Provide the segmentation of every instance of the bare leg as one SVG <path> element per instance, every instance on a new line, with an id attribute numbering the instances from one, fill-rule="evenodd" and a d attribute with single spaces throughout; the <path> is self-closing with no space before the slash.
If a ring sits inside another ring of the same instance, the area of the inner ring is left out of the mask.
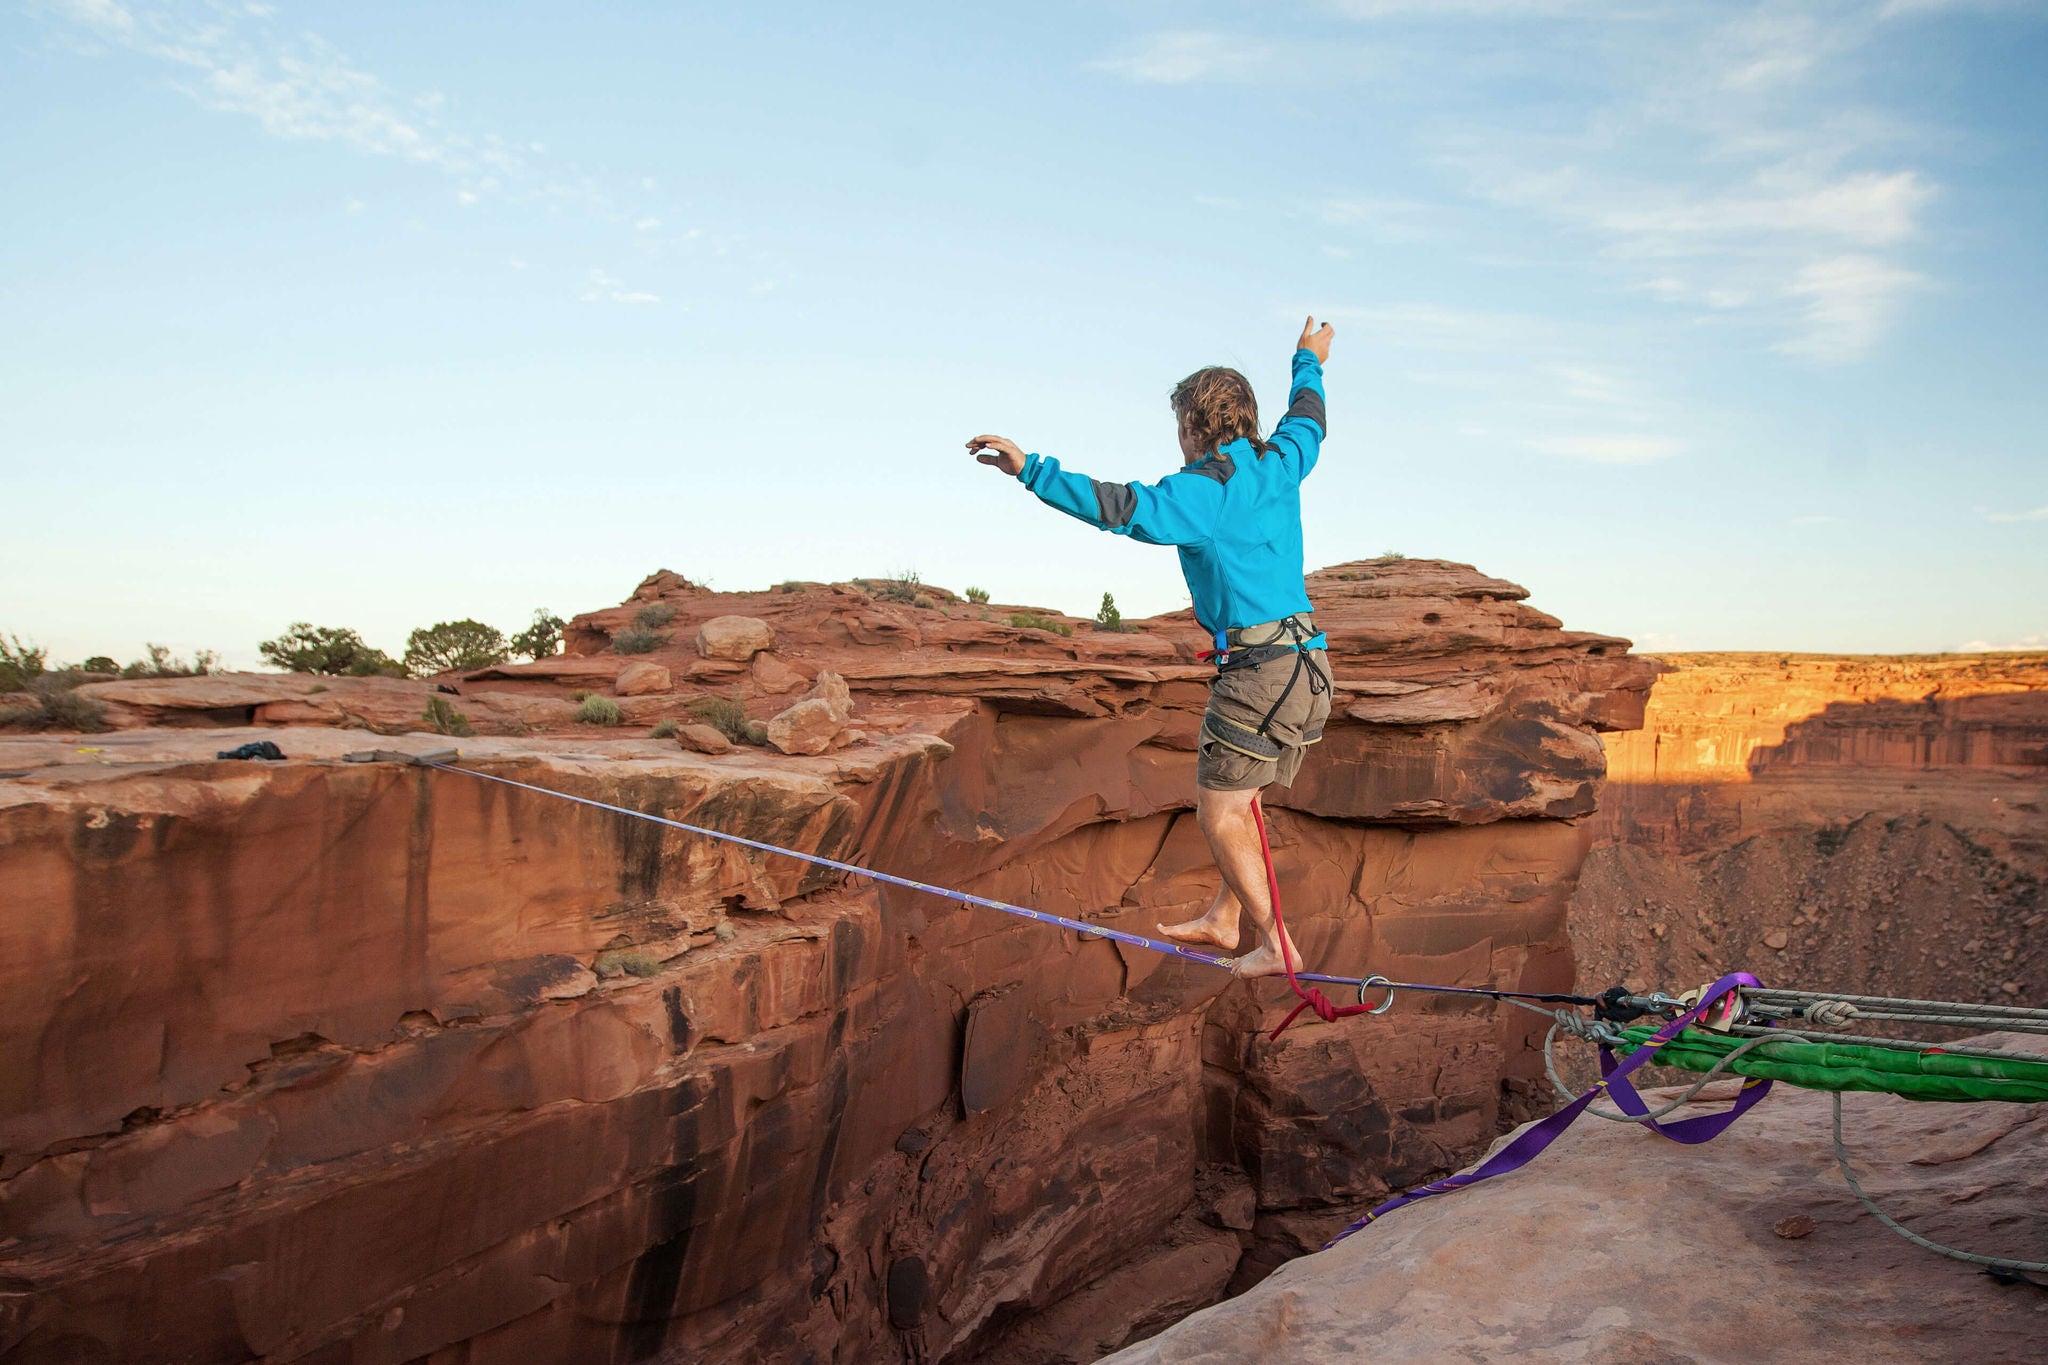
<path id="1" fill-rule="evenodd" d="M 1198 918 L 1174 924 L 1159 923 L 1156 927 L 1163 936 L 1183 943 L 1212 945 L 1227 952 L 1236 949 L 1240 938 L 1240 902 L 1226 880 L 1220 887 L 1208 910 Z"/>
<path id="2" fill-rule="evenodd" d="M 1197 818 L 1224 880 L 1252 921 L 1260 946 L 1236 960 L 1235 972 L 1242 977 L 1279 976 L 1286 970 L 1281 957 L 1282 946 L 1270 902 L 1265 865 L 1252 812 L 1258 791 L 1224 792 L 1198 790 Z M 1302 962 L 1290 938 L 1283 945 L 1292 966 L 1299 971 Z"/>

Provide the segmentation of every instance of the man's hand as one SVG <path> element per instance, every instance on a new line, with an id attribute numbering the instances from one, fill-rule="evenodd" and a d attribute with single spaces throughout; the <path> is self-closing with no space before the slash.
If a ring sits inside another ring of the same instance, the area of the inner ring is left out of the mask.
<path id="1" fill-rule="evenodd" d="M 1327 362 L 1330 344 L 1334 334 L 1333 326 L 1327 322 L 1318 327 L 1314 316 L 1309 316 L 1306 321 L 1297 346 L 1297 350 L 1309 350 L 1321 365 Z"/>
<path id="2" fill-rule="evenodd" d="M 980 435 L 966 443 L 968 451 L 976 453 L 977 462 L 997 468 L 1013 478 L 1022 473 L 1027 455 L 1013 442 L 1000 436 Z"/>

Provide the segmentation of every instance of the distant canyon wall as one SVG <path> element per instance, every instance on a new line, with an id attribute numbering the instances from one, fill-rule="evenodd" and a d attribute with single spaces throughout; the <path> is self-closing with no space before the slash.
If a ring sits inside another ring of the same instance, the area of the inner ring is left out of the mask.
<path id="1" fill-rule="evenodd" d="M 2048 1001 L 2048 894 L 2048 654 L 1901 657 L 1726 653 L 1657 656 L 1671 670 L 1657 681 L 1641 730 L 1608 737 L 1609 780 L 1591 827 L 1594 845 L 1571 908 L 1582 985 L 1692 986 L 1735 967 L 1751 970 L 1768 983 L 1858 993 L 2029 1003 Z"/>

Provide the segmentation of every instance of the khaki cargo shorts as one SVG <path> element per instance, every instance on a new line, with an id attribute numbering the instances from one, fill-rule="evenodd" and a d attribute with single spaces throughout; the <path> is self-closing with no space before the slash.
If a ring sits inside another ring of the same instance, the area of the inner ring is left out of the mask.
<path id="1" fill-rule="evenodd" d="M 1315 681 L 1311 665 L 1327 680 L 1330 667 L 1324 650 L 1284 653 L 1258 665 L 1221 672 L 1213 683 L 1198 744 L 1198 787 L 1216 791 L 1244 791 L 1275 785 L 1291 786 L 1309 746 L 1320 741 L 1331 706 L 1330 688 Z M 1277 756 L 1261 757 L 1256 732 L 1270 711 L 1273 715 L 1264 737 L 1278 746 Z"/>

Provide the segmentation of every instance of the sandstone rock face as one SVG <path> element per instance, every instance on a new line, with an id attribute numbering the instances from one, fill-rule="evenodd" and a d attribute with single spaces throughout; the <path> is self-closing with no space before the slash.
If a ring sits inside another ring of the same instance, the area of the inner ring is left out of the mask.
<path id="1" fill-rule="evenodd" d="M 670 670 L 662 665 L 641 661 L 628 664 L 618 674 L 614 689 L 618 696 L 638 696 L 668 693 L 672 687 Z"/>
<path id="2" fill-rule="evenodd" d="M 765 622 L 753 617 L 729 615 L 711 618 L 700 627 L 695 642 L 696 651 L 705 658 L 747 662 L 757 654 L 772 647 L 774 643 L 774 630 Z"/>
<path id="3" fill-rule="evenodd" d="M 1857 1203 L 1833 1166 L 1828 1097 L 1781 1086 L 1726 1133 L 1708 1145 L 1685 1148 L 1627 1126 L 1584 1119 L 1523 1171 L 1397 1210 L 1327 1252 L 1295 1260 L 1248 1293 L 1198 1313 L 1148 1341 L 1108 1358 L 1117 1365 L 1213 1365 L 1249 1361 L 1329 1362 L 1511 1359 L 1748 1362 L 2037 1361 L 2048 1327 L 2040 1292 L 1997 1283 L 1978 1270 L 1919 1249 L 1882 1226 Z M 2038 1260 L 2048 1231 L 2048 1106 L 1930 1104 L 1856 1093 L 1845 1097 L 1845 1127 L 1861 1180 L 1887 1213 L 1937 1242 L 1986 1254 Z"/>
<path id="4" fill-rule="evenodd" d="M 1610 740 L 1610 776 L 1593 829 L 1596 842 L 1571 910 L 1583 985 L 1693 986 L 1730 968 L 1747 967 L 1771 984 L 1920 998 L 2048 1001 L 2048 892 L 2048 654 L 1898 658 L 1720 654 L 1668 656 L 1641 731 Z"/>
<path id="5" fill-rule="evenodd" d="M 341 763 L 376 723 L 404 727 L 430 694 L 398 679 L 324 691 L 274 677 L 232 694 L 145 686 L 120 698 L 132 727 L 106 736 L 0 738 L 0 830 L 0 1253 L 8 1263 L 2 1349 L 37 1358 L 506 1361 L 1081 1360 L 1285 1261 L 1366 1200 L 1449 1169 L 1484 1144 L 1541 1073 L 1531 1017 L 1449 1002 L 1265 1037 L 1291 1003 L 1286 988 L 417 765 Z M 482 733 L 462 741 L 400 732 L 377 747 L 459 749 L 476 770 L 1138 932 L 1208 901 L 1218 881 L 1192 817 L 1194 738 L 1209 676 L 1184 619 L 1034 641 L 958 602 L 893 603 L 841 586 L 731 595 L 650 579 L 628 603 L 572 622 L 571 648 L 594 649 L 650 601 L 673 607 L 677 640 L 723 615 L 764 620 L 840 741 L 858 693 L 862 744 L 810 758 L 748 747 L 714 758 L 574 725 L 569 680 L 500 670 L 452 698 Z M 1633 724 L 1655 670 L 1613 639 L 1564 631 L 1505 582 L 1433 560 L 1344 565 L 1313 580 L 1343 703 L 1293 791 L 1272 794 L 1274 849 L 1297 942 L 1320 967 L 1445 982 L 1556 990 L 1575 976 L 1564 921 L 1602 768 L 1595 732 Z M 714 685 L 755 718 L 782 710 L 737 662 Z M 689 718 L 696 696 L 625 697 L 628 725 Z M 248 737 L 277 741 L 292 761 L 260 766 L 212 760 Z M 288 702 L 316 718 L 265 728 L 260 709 Z"/>

